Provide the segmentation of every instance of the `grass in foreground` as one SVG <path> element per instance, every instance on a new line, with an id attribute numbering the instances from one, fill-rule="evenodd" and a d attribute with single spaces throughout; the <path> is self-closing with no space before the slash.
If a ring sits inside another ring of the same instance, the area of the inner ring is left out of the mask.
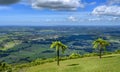
<path id="1" fill-rule="evenodd" d="M 102 57 L 104 58 L 100 59 L 97 57 L 90 57 L 75 59 L 68 60 L 62 61 L 60 62 L 60 66 L 58 66 L 57 67 L 56 62 L 48 63 L 44 64 L 31 67 L 20 69 L 20 71 L 18 72 L 120 72 L 120 67 L 119 69 L 120 65 L 120 54 L 114 54 L 110 55 L 107 55 Z"/>

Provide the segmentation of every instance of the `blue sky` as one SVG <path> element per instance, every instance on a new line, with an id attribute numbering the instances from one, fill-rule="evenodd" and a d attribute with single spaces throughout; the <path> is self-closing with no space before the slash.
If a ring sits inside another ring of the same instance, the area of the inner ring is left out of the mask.
<path id="1" fill-rule="evenodd" d="M 0 0 L 0 25 L 36 25 L 34 26 L 42 25 L 46 26 L 53 25 L 120 25 L 120 0 L 19 0 L 21 1 L 13 0 Z M 8 1 L 10 2 L 7 2 Z"/>

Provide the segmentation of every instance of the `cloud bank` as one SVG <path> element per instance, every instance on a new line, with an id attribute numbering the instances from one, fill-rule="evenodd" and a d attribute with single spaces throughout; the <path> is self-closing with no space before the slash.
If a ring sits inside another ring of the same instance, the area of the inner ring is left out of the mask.
<path id="1" fill-rule="evenodd" d="M 116 16 L 120 16 L 120 0 L 106 0 L 108 1 L 104 4 L 106 5 L 97 6 L 97 7 L 93 9 L 92 14 L 97 15 L 103 15 Z"/>
<path id="2" fill-rule="evenodd" d="M 78 10 L 76 9 L 80 7 L 81 8 L 85 7 L 84 6 L 80 1 L 81 0 L 32 0 L 32 8 L 39 9 L 46 9 L 59 10 Z"/>
<path id="3" fill-rule="evenodd" d="M 20 1 L 21 0 L 0 0 L 0 5 L 7 5 L 16 3 Z"/>
<path id="4" fill-rule="evenodd" d="M 120 6 L 114 5 L 116 6 L 112 6 L 102 5 L 104 6 L 99 6 L 95 8 L 92 12 L 92 14 L 99 15 L 109 15 L 116 16 L 120 16 Z"/>

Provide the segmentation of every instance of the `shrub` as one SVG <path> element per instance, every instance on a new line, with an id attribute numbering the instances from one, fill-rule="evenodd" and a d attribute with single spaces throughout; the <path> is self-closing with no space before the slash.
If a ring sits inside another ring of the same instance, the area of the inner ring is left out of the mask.
<path id="1" fill-rule="evenodd" d="M 50 59 L 46 59 L 45 62 L 46 63 L 54 62 L 56 60 L 53 58 L 48 58 Z"/>
<path id="2" fill-rule="evenodd" d="M 65 57 L 61 57 L 60 59 L 61 61 L 68 60 L 70 58 L 66 56 Z"/>
<path id="3" fill-rule="evenodd" d="M 115 53 L 120 54 L 120 50 L 116 50 Z"/>
<path id="4" fill-rule="evenodd" d="M 79 58 L 82 57 L 80 54 L 76 53 L 72 53 L 69 57 L 71 59 Z"/>
<path id="5" fill-rule="evenodd" d="M 113 54 L 112 52 L 104 52 L 104 55 Z"/>
<path id="6" fill-rule="evenodd" d="M 0 72 L 12 72 L 12 68 L 10 64 L 9 66 L 9 64 L 0 62 Z"/>
<path id="7" fill-rule="evenodd" d="M 98 56 L 98 54 L 96 53 L 87 53 L 89 54 L 84 54 L 83 58 L 84 57 L 89 57 L 94 56 Z"/>

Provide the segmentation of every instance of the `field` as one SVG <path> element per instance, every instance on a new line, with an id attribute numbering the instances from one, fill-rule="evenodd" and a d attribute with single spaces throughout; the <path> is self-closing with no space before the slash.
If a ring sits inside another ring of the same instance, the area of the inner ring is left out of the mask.
<path id="1" fill-rule="evenodd" d="M 100 60 L 97 56 L 93 57 L 88 57 L 76 59 L 67 60 L 63 61 L 60 62 L 60 66 L 58 66 L 57 67 L 56 62 L 48 63 L 40 65 L 30 67 L 24 68 L 19 70 L 18 72 L 120 72 L 120 68 L 119 70 L 120 64 L 120 54 L 114 54 L 110 55 L 103 56 L 103 58 L 101 59 Z"/>

